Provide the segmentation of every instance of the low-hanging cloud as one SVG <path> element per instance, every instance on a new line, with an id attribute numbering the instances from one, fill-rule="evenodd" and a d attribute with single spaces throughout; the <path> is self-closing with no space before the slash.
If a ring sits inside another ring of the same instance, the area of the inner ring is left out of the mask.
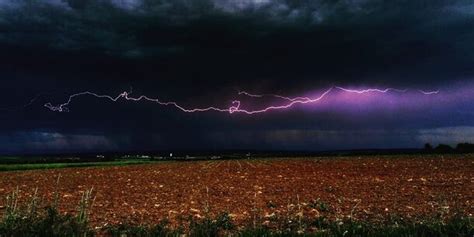
<path id="1" fill-rule="evenodd" d="M 251 149 L 257 144 L 262 149 L 289 150 L 320 150 L 329 150 L 360 149 L 413 148 L 417 148 L 421 147 L 423 143 L 415 140 L 416 131 L 401 129 L 358 129 L 336 130 L 314 129 L 275 129 L 264 131 L 243 131 L 221 132 L 212 132 L 208 134 L 210 140 L 215 144 L 225 148 L 236 148 Z"/>
<path id="2" fill-rule="evenodd" d="M 0 153 L 17 153 L 40 152 L 83 151 L 113 150 L 118 148 L 118 145 L 112 140 L 103 135 L 85 134 L 67 134 L 55 132 L 27 131 L 20 132 L 11 132 L 0 136 Z"/>
<path id="3" fill-rule="evenodd" d="M 443 144 L 455 145 L 458 143 L 463 143 L 467 142 L 470 143 L 474 143 L 474 126 L 457 126 L 455 127 L 444 127 L 428 129 L 424 129 L 420 130 L 417 138 L 421 143 Z"/>

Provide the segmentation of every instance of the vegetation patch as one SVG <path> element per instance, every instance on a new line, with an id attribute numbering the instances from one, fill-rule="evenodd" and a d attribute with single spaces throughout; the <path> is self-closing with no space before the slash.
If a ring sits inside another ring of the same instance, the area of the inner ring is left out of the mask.
<path id="1" fill-rule="evenodd" d="M 36 192 L 25 205 L 18 206 L 18 189 L 6 197 L 6 205 L 0 224 L 0 237 L 69 236 L 115 236 L 119 237 L 136 236 L 144 237 L 153 236 L 179 236 L 202 237 L 225 236 L 273 236 L 277 237 L 292 236 L 338 237 L 343 236 L 369 236 L 380 237 L 385 236 L 442 237 L 446 236 L 453 237 L 474 236 L 474 223 L 472 217 L 456 215 L 448 219 L 439 218 L 428 218 L 424 220 L 410 221 L 398 218 L 382 223 L 375 224 L 349 218 L 335 220 L 322 216 L 315 218 L 309 218 L 302 216 L 297 212 L 281 217 L 268 218 L 264 216 L 254 216 L 254 220 L 249 220 L 247 225 L 239 227 L 235 225 L 230 215 L 226 213 L 213 217 L 207 215 L 203 217 L 190 216 L 178 225 L 171 225 L 169 221 L 163 220 L 156 225 L 143 225 L 125 224 L 109 226 L 99 229 L 92 229 L 89 224 L 89 211 L 94 201 L 93 189 L 84 192 L 78 205 L 76 215 L 61 214 L 57 207 L 59 195 L 55 194 L 54 202 L 42 208 Z M 316 207 L 322 208 L 322 203 L 317 203 Z"/>
<path id="2" fill-rule="evenodd" d="M 7 171 L 30 170 L 47 169 L 68 168 L 91 167 L 108 166 L 120 166 L 125 165 L 146 164 L 154 162 L 152 161 L 147 161 L 135 160 L 137 161 L 129 160 L 119 161 L 97 162 L 91 162 L 69 163 L 47 163 L 25 164 L 0 164 L 0 171 Z"/>
<path id="3" fill-rule="evenodd" d="M 92 203 L 92 189 L 85 192 L 78 206 L 77 215 L 65 214 L 61 214 L 57 207 L 57 194 L 54 202 L 46 206 L 42 207 L 39 199 L 35 192 L 26 205 L 19 205 L 18 197 L 19 191 L 18 189 L 6 197 L 6 204 L 2 219 L 0 222 L 0 237 L 13 237 L 58 236 L 93 236 L 94 232 L 89 228 L 88 217 L 88 209 Z"/>

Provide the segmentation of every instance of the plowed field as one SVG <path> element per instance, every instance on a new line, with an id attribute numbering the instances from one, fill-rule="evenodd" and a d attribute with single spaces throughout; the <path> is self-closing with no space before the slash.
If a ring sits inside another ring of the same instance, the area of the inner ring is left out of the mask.
<path id="1" fill-rule="evenodd" d="M 449 216 L 459 212 L 469 215 L 474 213 L 474 156 L 455 155 L 457 156 L 420 156 L 364 157 L 297 159 L 274 159 L 166 162 L 153 164 L 111 167 L 67 168 L 63 169 L 5 172 L 0 172 L 0 196 L 4 197 L 18 187 L 21 191 L 21 200 L 26 200 L 37 187 L 40 198 L 51 200 L 55 191 L 59 191 L 61 197 L 60 208 L 63 212 L 75 212 L 82 192 L 93 187 L 96 198 L 91 209 L 91 219 L 94 227 L 120 223 L 156 223 L 161 219 L 165 218 L 175 221 L 180 217 L 193 216 L 199 218 L 208 213 L 213 214 L 227 212 L 238 222 L 250 219 L 257 212 L 263 216 L 283 215 L 293 209 L 301 210 L 305 216 L 317 216 L 325 212 L 335 218 L 351 215 L 358 219 L 378 221 L 391 216 L 400 216 L 411 218 L 441 214 Z M 0 212 L 4 209 L 5 201 L 3 197 L 0 201 Z M 55 183 L 60 175 L 59 185 Z"/>

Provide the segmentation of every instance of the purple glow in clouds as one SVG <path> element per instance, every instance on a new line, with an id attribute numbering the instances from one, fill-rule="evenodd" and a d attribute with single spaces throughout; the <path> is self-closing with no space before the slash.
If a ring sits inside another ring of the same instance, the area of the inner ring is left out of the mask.
<path id="1" fill-rule="evenodd" d="M 53 105 L 47 102 L 44 106 L 52 111 L 61 112 L 69 112 L 68 107 L 73 100 L 79 97 L 88 95 L 93 97 L 107 99 L 114 102 L 118 102 L 122 99 L 125 101 L 136 101 L 134 102 L 144 101 L 153 102 L 163 106 L 172 106 L 183 112 L 189 113 L 206 112 L 212 111 L 230 113 L 230 114 L 239 113 L 250 115 L 263 113 L 275 110 L 282 110 L 289 109 L 294 106 L 300 104 L 314 104 L 323 101 L 331 102 L 335 103 L 339 99 L 350 102 L 358 101 L 362 102 L 367 99 L 363 96 L 380 96 L 388 94 L 392 94 L 402 98 L 410 91 L 422 96 L 431 96 L 439 94 L 439 91 L 434 91 L 414 90 L 389 88 L 383 89 L 371 88 L 358 90 L 354 89 L 349 89 L 337 86 L 334 86 L 313 97 L 298 96 L 293 98 L 275 94 L 254 94 L 244 91 L 240 91 L 238 95 L 256 99 L 267 97 L 272 97 L 281 101 L 276 104 L 267 104 L 258 109 L 246 108 L 242 106 L 241 100 L 233 100 L 230 107 L 216 107 L 214 106 L 187 108 L 174 101 L 163 101 L 143 95 L 136 97 L 132 97 L 130 92 L 123 92 L 117 96 L 103 95 L 87 91 L 71 95 L 67 102 L 57 105 Z M 337 99 L 327 97 L 332 93 Z"/>

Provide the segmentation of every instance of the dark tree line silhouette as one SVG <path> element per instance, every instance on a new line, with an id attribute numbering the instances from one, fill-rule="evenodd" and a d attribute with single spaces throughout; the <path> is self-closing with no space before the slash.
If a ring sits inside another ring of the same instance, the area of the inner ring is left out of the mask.
<path id="1" fill-rule="evenodd" d="M 468 143 L 460 143 L 454 148 L 449 145 L 443 144 L 439 144 L 438 146 L 434 147 L 429 143 L 425 143 L 424 150 L 428 152 L 439 153 L 470 153 L 474 152 L 474 144 Z"/>

